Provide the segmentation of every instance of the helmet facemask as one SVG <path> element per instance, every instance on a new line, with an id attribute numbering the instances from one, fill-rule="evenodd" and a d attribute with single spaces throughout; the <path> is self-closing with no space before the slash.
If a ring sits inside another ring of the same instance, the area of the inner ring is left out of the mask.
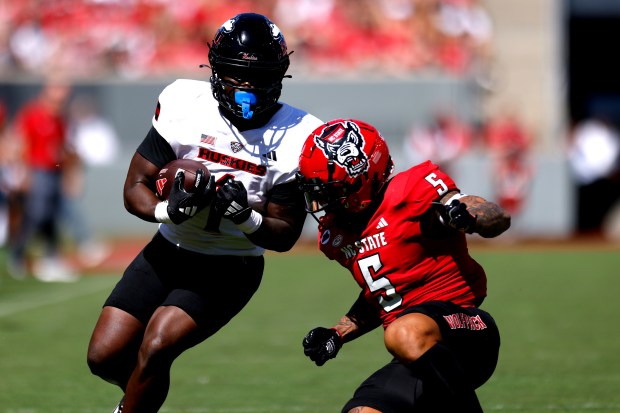
<path id="1" fill-rule="evenodd" d="M 264 112 L 277 103 L 281 93 L 283 76 L 280 70 L 241 68 L 223 64 L 217 69 L 212 65 L 212 75 L 210 79 L 214 96 L 221 106 L 235 116 L 249 120 L 255 115 Z"/>
<path id="2" fill-rule="evenodd" d="M 346 207 L 348 194 L 355 193 L 355 189 L 348 184 L 337 181 L 329 181 L 324 183 L 318 178 L 313 178 L 307 182 L 302 175 L 298 173 L 299 188 L 303 192 L 306 205 L 306 212 L 313 214 L 320 212 L 333 212 Z"/>

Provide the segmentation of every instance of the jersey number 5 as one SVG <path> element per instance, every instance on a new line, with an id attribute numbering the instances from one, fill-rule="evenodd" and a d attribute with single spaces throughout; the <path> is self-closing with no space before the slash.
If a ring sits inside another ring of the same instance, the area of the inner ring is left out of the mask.
<path id="1" fill-rule="evenodd" d="M 442 179 L 437 177 L 436 173 L 431 173 L 425 177 L 425 180 L 429 182 L 433 187 L 435 187 L 438 194 L 440 196 L 444 195 L 448 190 L 447 186 Z"/>
<path id="2" fill-rule="evenodd" d="M 358 263 L 359 268 L 362 275 L 371 292 L 374 292 L 380 290 L 384 290 L 384 293 L 378 298 L 379 304 L 383 307 L 384 311 L 389 312 L 398 307 L 402 304 L 402 297 L 398 294 L 388 278 L 384 277 L 373 278 L 373 274 L 376 275 L 383 266 L 378 253 L 359 260 Z"/>

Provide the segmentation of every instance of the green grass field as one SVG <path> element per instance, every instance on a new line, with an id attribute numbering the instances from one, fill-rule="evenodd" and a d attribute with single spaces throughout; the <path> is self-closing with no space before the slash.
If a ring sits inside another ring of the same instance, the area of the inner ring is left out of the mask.
<path id="1" fill-rule="evenodd" d="M 620 324 L 614 312 L 620 292 L 620 253 L 616 251 L 544 251 L 500 251 L 472 248 L 472 253 L 487 269 L 489 277 L 489 296 L 483 307 L 494 315 L 500 327 L 503 342 L 499 366 L 491 380 L 478 391 L 485 411 L 530 413 L 553 412 L 620 412 Z M 361 381 L 390 358 L 384 348 L 381 333 L 377 330 L 345 346 L 337 358 L 318 368 L 303 356 L 301 339 L 309 329 L 319 325 L 330 326 L 347 310 L 358 292 L 351 277 L 335 264 L 318 255 L 303 253 L 289 253 L 281 255 L 269 254 L 263 285 L 249 306 L 216 336 L 185 354 L 173 365 L 172 391 L 161 411 L 165 413 L 336 413 Z M 43 284 L 33 280 L 17 282 L 5 276 L 0 279 L 0 413 L 97 413 L 110 412 L 121 395 L 120 391 L 90 374 L 85 362 L 87 344 L 101 305 L 119 274 L 87 275 L 73 284 Z"/>

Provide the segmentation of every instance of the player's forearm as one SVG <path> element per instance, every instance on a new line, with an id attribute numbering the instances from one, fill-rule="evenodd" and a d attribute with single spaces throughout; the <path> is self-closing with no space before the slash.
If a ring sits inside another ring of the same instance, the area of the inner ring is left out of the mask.
<path id="1" fill-rule="evenodd" d="M 155 207 L 160 201 L 155 194 L 155 182 L 154 178 L 158 173 L 160 168 L 143 157 L 139 152 L 135 152 L 131 160 L 123 188 L 123 195 L 124 205 L 127 211 L 136 216 L 148 222 L 157 222 L 155 216 Z"/>
<path id="2" fill-rule="evenodd" d="M 373 330 L 381 324 L 374 322 L 369 323 L 367 320 L 361 321 L 357 321 L 349 316 L 345 314 L 333 328 L 337 330 L 341 336 L 344 342 L 348 342 L 353 340 Z"/>
<path id="3" fill-rule="evenodd" d="M 358 325 L 352 319 L 345 315 L 339 321 L 333 328 L 337 330 L 344 342 L 348 342 L 353 340 L 364 334 Z"/>
<path id="4" fill-rule="evenodd" d="M 285 252 L 291 249 L 300 237 L 303 226 L 299 227 L 277 218 L 263 217 L 261 225 L 259 229 L 253 233 L 246 235 L 254 244 L 266 249 L 279 252 Z"/>
<path id="5" fill-rule="evenodd" d="M 361 293 L 358 297 L 347 314 L 343 316 L 334 328 L 340 333 L 344 341 L 347 342 L 355 339 L 363 335 L 381 325 L 381 320 L 375 307 L 370 304 Z"/>
<path id="6" fill-rule="evenodd" d="M 486 238 L 490 238 L 498 236 L 509 228 L 511 224 L 511 217 L 505 210 L 495 203 L 487 201 L 481 197 L 468 195 L 459 200 L 467 205 L 467 211 L 476 217 L 476 223 L 473 231 Z"/>
<path id="7" fill-rule="evenodd" d="M 127 183 L 124 190 L 124 206 L 128 212 L 148 222 L 157 222 L 155 216 L 155 208 L 159 201 L 152 191 L 144 184 L 140 182 Z"/>
<path id="8" fill-rule="evenodd" d="M 266 211 L 263 215 L 262 221 L 259 229 L 252 233 L 246 235 L 254 244 L 269 250 L 280 252 L 285 252 L 291 249 L 295 244 L 301 235 L 306 217 L 306 214 L 303 208 L 293 205 L 287 206 L 270 202 L 267 206 Z"/>

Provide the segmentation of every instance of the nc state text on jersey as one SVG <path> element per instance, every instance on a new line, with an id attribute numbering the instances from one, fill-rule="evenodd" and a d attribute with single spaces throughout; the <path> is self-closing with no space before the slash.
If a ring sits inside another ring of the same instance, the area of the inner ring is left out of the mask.
<path id="1" fill-rule="evenodd" d="M 351 244 L 345 246 L 340 250 L 344 253 L 346 258 L 350 258 L 354 257 L 358 253 L 362 253 L 366 251 L 370 251 L 387 245 L 384 232 L 379 232 L 381 233 L 374 234 L 364 238 Z"/>
<path id="2" fill-rule="evenodd" d="M 201 147 L 199 150 L 198 157 L 216 163 L 235 169 L 247 172 L 254 175 L 261 176 L 265 176 L 267 169 L 266 165 L 260 165 L 241 159 L 229 155 L 223 154 Z"/>

